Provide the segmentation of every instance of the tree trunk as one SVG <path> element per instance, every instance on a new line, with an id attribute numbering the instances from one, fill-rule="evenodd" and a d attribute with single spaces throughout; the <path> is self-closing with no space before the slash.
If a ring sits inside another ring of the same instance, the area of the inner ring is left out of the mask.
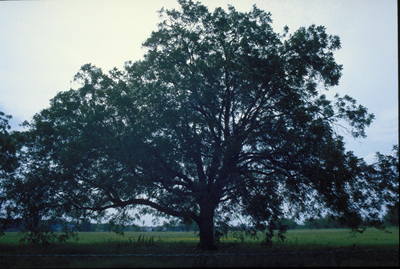
<path id="1" fill-rule="evenodd" d="M 197 223 L 199 227 L 200 237 L 200 241 L 197 247 L 203 250 L 216 250 L 217 248 L 215 244 L 214 237 L 214 223 L 213 221 L 214 217 L 214 213 L 215 207 L 210 205 L 208 202 L 206 205 L 200 206 L 200 215 L 199 222 Z"/>

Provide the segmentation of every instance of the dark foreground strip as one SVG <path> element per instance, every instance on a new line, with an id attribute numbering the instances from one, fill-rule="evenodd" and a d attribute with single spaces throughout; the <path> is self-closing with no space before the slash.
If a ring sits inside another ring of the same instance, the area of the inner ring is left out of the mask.
<path id="1" fill-rule="evenodd" d="M 351 253 L 355 253 L 378 252 L 400 252 L 397 248 L 396 250 L 366 250 L 344 251 L 337 251 L 315 252 L 297 252 L 275 253 L 226 253 L 204 254 L 74 254 L 62 255 L 52 254 L 48 254 L 16 255 L 4 255 L 0 254 L 0 258 L 23 257 L 206 257 L 229 256 L 259 256 L 282 255 L 288 255 L 311 254 L 328 254 Z"/>

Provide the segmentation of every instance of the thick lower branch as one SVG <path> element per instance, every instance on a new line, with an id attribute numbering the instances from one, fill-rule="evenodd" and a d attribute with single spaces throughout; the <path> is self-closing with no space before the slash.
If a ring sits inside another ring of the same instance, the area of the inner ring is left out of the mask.
<path id="1" fill-rule="evenodd" d="M 167 207 L 162 206 L 154 202 L 144 199 L 128 199 L 130 200 L 122 201 L 117 201 L 110 205 L 94 207 L 76 206 L 79 209 L 85 210 L 102 211 L 113 208 L 122 208 L 131 205 L 145 205 L 155 209 L 168 215 L 176 217 L 181 217 L 190 218 L 194 220 L 194 221 L 198 220 L 198 216 L 192 212 L 186 211 L 177 211 Z"/>

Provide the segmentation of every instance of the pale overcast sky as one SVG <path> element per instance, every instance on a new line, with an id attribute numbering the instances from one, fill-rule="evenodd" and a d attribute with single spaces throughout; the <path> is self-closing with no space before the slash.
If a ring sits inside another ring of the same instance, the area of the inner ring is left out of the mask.
<path id="1" fill-rule="evenodd" d="M 18 124 L 25 120 L 30 120 L 33 115 L 49 105 L 49 101 L 57 92 L 70 90 L 73 77 L 83 64 L 91 63 L 107 71 L 115 67 L 121 68 L 126 61 L 142 59 L 144 51 L 140 46 L 156 27 L 159 20 L 157 11 L 164 7 L 168 9 L 180 7 L 176 0 L 86 1 L 52 0 L 48 1 L 0 1 L 0 111 L 13 116 L 12 127 L 18 129 Z M 374 153 L 378 151 L 387 155 L 391 150 L 393 144 L 398 144 L 398 73 L 397 0 L 203 0 L 202 3 L 212 11 L 219 6 L 227 10 L 228 3 L 240 11 L 250 11 L 254 4 L 266 11 L 271 12 L 275 31 L 280 32 L 286 24 L 291 31 L 313 24 L 326 26 L 328 34 L 340 35 L 343 48 L 336 53 L 337 62 L 344 65 L 343 75 L 339 86 L 330 89 L 331 93 L 349 94 L 376 115 L 376 119 L 367 132 L 367 139 L 354 140 L 347 139 L 347 149 L 354 151 L 356 155 L 371 161 Z"/>

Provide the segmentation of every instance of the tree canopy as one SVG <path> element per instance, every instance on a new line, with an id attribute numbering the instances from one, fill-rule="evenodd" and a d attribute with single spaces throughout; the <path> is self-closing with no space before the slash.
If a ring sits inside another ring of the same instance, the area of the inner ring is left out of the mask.
<path id="1" fill-rule="evenodd" d="M 355 137 L 365 137 L 365 129 L 375 117 L 349 96 L 336 96 L 332 101 L 323 93 L 330 87 L 338 85 L 343 67 L 335 62 L 334 51 L 340 48 L 340 37 L 327 34 L 324 26 L 302 27 L 291 34 L 286 26 L 282 33 L 275 33 L 271 26 L 271 15 L 255 7 L 245 14 L 230 6 L 227 12 L 220 7 L 211 13 L 203 4 L 180 0 L 181 10 L 160 10 L 162 21 L 143 45 L 146 50 L 143 61 L 127 62 L 123 70 L 114 69 L 107 73 L 91 64 L 84 65 L 74 78 L 80 87 L 59 93 L 51 100 L 50 107 L 35 115 L 26 134 L 26 161 L 13 185 L 16 190 L 31 187 L 25 194 L 34 193 L 18 200 L 44 211 L 43 215 L 79 219 L 100 216 L 110 208 L 118 209 L 122 216 L 128 216 L 131 209 L 138 208 L 144 212 L 177 217 L 196 222 L 200 231 L 200 248 L 210 249 L 215 246 L 215 228 L 217 223 L 228 223 L 239 216 L 246 219 L 254 229 L 266 231 L 266 240 L 270 239 L 275 229 L 285 230 L 278 220 L 285 214 L 298 217 L 302 215 L 328 213 L 340 218 L 348 227 L 357 228 L 363 219 L 376 220 L 380 206 L 371 199 L 371 194 L 377 191 L 378 177 L 367 177 L 367 164 L 350 152 L 346 152 L 341 132 L 345 131 Z"/>

